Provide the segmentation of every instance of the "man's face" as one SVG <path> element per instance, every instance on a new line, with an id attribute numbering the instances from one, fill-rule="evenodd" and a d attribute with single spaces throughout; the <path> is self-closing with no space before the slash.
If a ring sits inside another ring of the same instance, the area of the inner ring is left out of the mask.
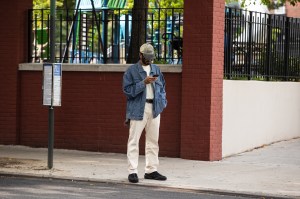
<path id="1" fill-rule="evenodd" d="M 146 59 L 142 53 L 140 53 L 140 57 L 143 65 L 150 65 L 152 62 L 152 60 L 150 60 Z"/>

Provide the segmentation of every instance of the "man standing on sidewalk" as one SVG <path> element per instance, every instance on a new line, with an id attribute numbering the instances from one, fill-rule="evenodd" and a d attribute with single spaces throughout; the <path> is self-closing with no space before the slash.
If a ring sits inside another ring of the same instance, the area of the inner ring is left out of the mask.
<path id="1" fill-rule="evenodd" d="M 124 74 L 123 79 L 123 91 L 127 98 L 126 119 L 125 123 L 130 125 L 128 143 L 127 147 L 128 167 L 129 176 L 128 177 L 129 182 L 136 183 L 139 181 L 137 173 L 139 153 L 139 140 L 144 128 L 146 133 L 145 150 L 145 156 L 146 162 L 144 179 L 162 180 L 166 180 L 167 178 L 156 171 L 159 164 L 158 156 L 159 148 L 158 144 L 160 120 L 160 114 L 166 106 L 167 104 L 165 88 L 165 80 L 158 66 L 151 64 L 155 56 L 154 48 L 151 44 L 145 43 L 140 47 L 139 62 L 129 67 Z"/>

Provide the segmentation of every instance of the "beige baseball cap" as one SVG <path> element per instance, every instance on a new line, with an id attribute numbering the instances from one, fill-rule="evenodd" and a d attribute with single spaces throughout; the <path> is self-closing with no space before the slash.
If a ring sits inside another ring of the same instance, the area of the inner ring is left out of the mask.
<path id="1" fill-rule="evenodd" d="M 155 57 L 155 53 L 154 48 L 151 44 L 147 43 L 143 44 L 140 48 L 140 53 L 142 53 L 145 58 L 145 59 L 149 60 L 153 60 Z"/>

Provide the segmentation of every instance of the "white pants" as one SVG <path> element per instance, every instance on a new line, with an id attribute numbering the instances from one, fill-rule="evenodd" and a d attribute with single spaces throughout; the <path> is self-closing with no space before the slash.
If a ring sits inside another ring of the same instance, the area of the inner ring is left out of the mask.
<path id="1" fill-rule="evenodd" d="M 158 156 L 159 148 L 158 144 L 159 134 L 160 119 L 160 115 L 153 119 L 152 108 L 152 104 L 146 102 L 143 118 L 143 120 L 131 120 L 130 125 L 129 136 L 127 148 L 128 166 L 128 170 L 129 174 L 138 173 L 138 169 L 139 149 L 139 140 L 144 129 L 145 129 L 146 135 L 145 133 L 146 138 L 145 143 L 145 158 L 146 162 L 145 169 L 145 173 L 150 173 L 156 171 L 159 164 Z"/>

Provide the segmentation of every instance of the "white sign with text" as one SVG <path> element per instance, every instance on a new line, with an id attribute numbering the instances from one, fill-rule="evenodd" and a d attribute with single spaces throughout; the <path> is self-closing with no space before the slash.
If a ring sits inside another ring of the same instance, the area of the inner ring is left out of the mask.
<path id="1" fill-rule="evenodd" d="M 56 63 L 52 64 L 46 63 L 48 64 L 43 64 L 43 105 L 48 106 L 61 106 L 61 97 L 62 79 L 62 64 L 60 63 Z"/>

